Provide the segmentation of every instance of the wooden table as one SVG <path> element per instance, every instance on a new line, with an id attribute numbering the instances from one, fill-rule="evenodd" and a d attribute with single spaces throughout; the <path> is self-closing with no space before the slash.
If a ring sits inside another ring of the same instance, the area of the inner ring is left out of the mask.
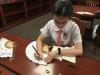
<path id="1" fill-rule="evenodd" d="M 94 14 L 94 15 L 90 15 L 90 16 L 94 16 L 98 11 L 100 11 L 100 7 L 87 6 L 77 5 L 73 5 L 73 13 L 76 14 L 78 14 L 75 12 L 89 12 Z M 79 15 L 81 15 L 80 13 Z M 85 15 L 86 15 L 86 14 L 85 13 Z"/>
<path id="2" fill-rule="evenodd" d="M 100 75 L 100 61 L 94 60 L 94 59 L 82 56 L 83 57 L 77 57 L 77 62 L 75 64 L 69 63 L 71 62 L 62 61 L 62 62 L 55 60 L 46 66 L 38 65 L 34 63 L 27 58 L 25 54 L 25 49 L 26 47 L 31 41 L 18 36 L 14 35 L 4 32 L 2 32 L 1 34 L 0 32 L 0 36 L 3 37 L 4 37 L 16 42 L 17 43 L 17 47 L 14 49 L 16 49 L 15 54 L 15 56 L 13 60 L 11 61 L 7 58 L 0 58 L 0 64 L 1 64 L 5 67 L 16 73 L 18 74 L 16 75 Z"/>
<path id="3" fill-rule="evenodd" d="M 100 7 L 87 6 L 77 5 L 73 5 L 73 16 L 75 16 L 83 20 L 91 21 L 91 25 L 90 29 L 92 29 L 93 23 L 95 16 L 96 13 L 99 12 L 100 12 Z M 87 14 L 85 13 L 81 14 L 76 12 L 88 12 L 93 14 Z"/>

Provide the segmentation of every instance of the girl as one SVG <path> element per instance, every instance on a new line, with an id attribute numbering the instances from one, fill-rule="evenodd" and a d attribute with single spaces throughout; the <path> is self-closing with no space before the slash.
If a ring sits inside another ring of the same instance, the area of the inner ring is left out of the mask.
<path id="1" fill-rule="evenodd" d="M 72 5 L 70 1 L 71 0 L 59 0 L 55 3 L 53 11 L 53 19 L 48 22 L 44 27 L 40 29 L 41 33 L 37 39 L 36 44 L 36 45 L 39 55 L 36 53 L 35 54 L 36 57 L 41 58 L 43 46 L 44 39 L 49 36 L 51 36 L 53 41 L 55 42 L 54 44 L 60 47 L 61 46 L 66 46 L 64 47 L 71 46 L 69 47 L 74 46 L 74 48 L 69 49 L 71 50 L 62 49 L 58 48 L 58 49 L 54 51 L 50 51 L 47 57 L 46 59 L 45 57 L 45 62 L 48 63 L 50 63 L 52 60 L 53 59 L 58 55 L 64 55 L 64 56 L 68 55 L 75 56 L 82 55 L 83 49 L 82 45 L 82 41 L 81 37 L 80 30 L 77 24 L 71 20 L 70 19 L 71 16 L 73 11 L 72 10 Z"/>

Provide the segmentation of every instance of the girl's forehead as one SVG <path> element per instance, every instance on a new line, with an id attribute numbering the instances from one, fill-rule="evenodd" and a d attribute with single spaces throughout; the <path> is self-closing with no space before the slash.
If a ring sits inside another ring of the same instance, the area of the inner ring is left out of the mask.
<path id="1" fill-rule="evenodd" d="M 55 20 L 59 20 L 57 21 L 61 20 L 59 21 L 65 21 L 69 19 L 69 17 L 67 16 L 58 16 L 54 15 L 53 18 Z"/>

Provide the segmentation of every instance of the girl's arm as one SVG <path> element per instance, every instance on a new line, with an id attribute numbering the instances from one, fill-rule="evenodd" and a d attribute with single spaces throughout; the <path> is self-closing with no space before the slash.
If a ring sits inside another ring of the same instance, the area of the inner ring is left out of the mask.
<path id="1" fill-rule="evenodd" d="M 67 56 L 65 55 L 70 56 L 75 56 L 82 55 L 83 51 L 83 48 L 82 43 L 75 43 L 74 46 L 75 47 L 68 50 L 66 50 L 66 48 L 61 49 L 61 55 Z"/>

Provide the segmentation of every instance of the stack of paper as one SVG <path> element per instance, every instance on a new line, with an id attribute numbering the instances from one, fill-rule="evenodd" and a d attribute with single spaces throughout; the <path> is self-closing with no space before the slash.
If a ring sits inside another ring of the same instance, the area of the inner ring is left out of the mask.
<path id="1" fill-rule="evenodd" d="M 0 41 L 0 56 L 1 58 L 6 57 L 12 57 L 13 55 L 13 43 L 9 40 L 5 38 L 1 38 Z"/>

